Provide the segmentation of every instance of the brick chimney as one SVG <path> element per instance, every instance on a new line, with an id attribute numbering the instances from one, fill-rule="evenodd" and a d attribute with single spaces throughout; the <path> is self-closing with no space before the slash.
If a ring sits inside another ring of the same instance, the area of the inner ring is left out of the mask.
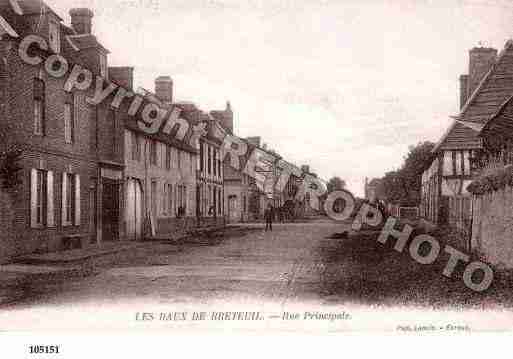
<path id="1" fill-rule="evenodd" d="M 155 94 L 159 100 L 166 104 L 173 104 L 173 80 L 168 76 L 159 76 L 155 81 Z"/>
<path id="2" fill-rule="evenodd" d="M 484 77 L 495 63 L 497 58 L 497 50 L 493 48 L 475 47 L 469 51 L 469 55 L 470 59 L 469 64 L 468 89 L 467 98 L 470 98 Z"/>
<path id="3" fill-rule="evenodd" d="M 258 147 L 260 147 L 261 143 L 261 137 L 259 136 L 254 136 L 252 137 L 247 137 L 246 140 L 252 145 Z"/>
<path id="4" fill-rule="evenodd" d="M 69 11 L 71 18 L 71 25 L 78 35 L 84 34 L 92 34 L 92 19 L 94 15 L 93 11 L 87 8 L 74 8 Z"/>
<path id="5" fill-rule="evenodd" d="M 109 78 L 114 82 L 127 90 L 133 90 L 133 75 L 134 67 L 109 67 Z"/>
<path id="6" fill-rule="evenodd" d="M 469 75 L 461 75 L 459 79 L 460 83 L 460 109 L 462 109 L 465 105 L 468 99 L 468 95 L 469 89 L 468 87 Z"/>

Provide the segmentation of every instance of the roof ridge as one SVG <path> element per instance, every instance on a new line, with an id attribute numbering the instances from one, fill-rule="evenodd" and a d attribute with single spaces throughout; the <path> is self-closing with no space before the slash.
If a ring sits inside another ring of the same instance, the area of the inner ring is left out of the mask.
<path id="1" fill-rule="evenodd" d="M 461 109 L 459 117 L 462 117 L 469 108 L 477 96 L 484 86 L 487 80 L 489 79 L 496 68 L 496 65 L 498 65 L 505 55 L 508 49 L 513 46 L 513 39 L 508 39 L 503 48 L 498 55 L 495 61 L 489 70 L 480 82 L 467 101 L 462 109 Z"/>

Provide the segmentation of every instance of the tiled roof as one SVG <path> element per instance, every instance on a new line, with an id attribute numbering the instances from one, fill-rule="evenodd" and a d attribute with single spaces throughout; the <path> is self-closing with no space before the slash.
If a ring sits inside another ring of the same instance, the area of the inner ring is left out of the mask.
<path id="1" fill-rule="evenodd" d="M 460 114 L 451 126 L 446 134 L 440 140 L 433 150 L 435 152 L 441 149 L 469 149 L 481 147 L 481 140 L 479 134 L 483 127 L 497 112 L 503 105 L 513 94 L 513 41 L 509 40 L 499 55 L 496 62 L 485 76 L 477 88 L 468 100 L 466 104 L 462 109 Z"/>
<path id="2" fill-rule="evenodd" d="M 131 130 L 139 133 L 144 135 L 145 137 L 165 143 L 175 148 L 177 148 L 190 153 L 196 154 L 197 150 L 185 142 L 179 141 L 175 139 L 168 135 L 167 135 L 160 131 L 156 134 L 152 135 L 146 133 L 140 129 L 135 119 L 136 118 L 126 117 L 124 123 L 125 121 L 125 127 Z"/>
<path id="3" fill-rule="evenodd" d="M 62 20 L 44 1 L 40 0 L 0 0 L 0 8 L 5 9 L 9 8 L 12 11 L 18 15 L 30 15 L 39 14 L 47 12 L 50 12 L 54 14 L 61 20 Z"/>
<path id="4" fill-rule="evenodd" d="M 459 119 L 465 121 L 483 123 L 487 122 L 513 93 L 513 41 L 509 40 L 506 44 L 502 52 L 500 53 L 496 62 L 484 78 L 476 90 L 462 110 Z"/>
<path id="5" fill-rule="evenodd" d="M 67 36 L 68 41 L 71 43 L 72 47 L 81 50 L 92 48 L 100 48 L 104 50 L 104 51 L 108 53 L 109 51 L 102 46 L 97 40 L 96 36 L 95 36 L 91 34 L 83 34 L 79 35 L 71 35 Z"/>

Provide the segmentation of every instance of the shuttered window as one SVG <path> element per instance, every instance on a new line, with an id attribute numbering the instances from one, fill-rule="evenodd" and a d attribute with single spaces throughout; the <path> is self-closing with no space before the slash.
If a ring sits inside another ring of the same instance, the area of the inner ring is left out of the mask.
<path id="1" fill-rule="evenodd" d="M 62 214 L 61 218 L 63 226 L 73 226 L 71 225 L 79 226 L 81 223 L 81 218 L 80 203 L 81 199 L 80 188 L 80 176 L 76 174 L 67 173 L 63 173 L 62 178 Z"/>
<path id="2" fill-rule="evenodd" d="M 50 227 L 54 227 L 55 223 L 54 216 L 54 194 L 53 187 L 54 183 L 53 178 L 53 172 L 40 169 L 31 169 L 31 194 L 30 198 L 31 206 L 31 228 Z"/>

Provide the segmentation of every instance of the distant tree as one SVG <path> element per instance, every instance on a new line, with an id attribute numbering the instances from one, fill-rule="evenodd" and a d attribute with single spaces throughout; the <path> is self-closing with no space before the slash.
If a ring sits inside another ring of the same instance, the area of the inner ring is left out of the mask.
<path id="1" fill-rule="evenodd" d="M 400 170 L 388 172 L 382 179 L 381 184 L 381 190 L 387 201 L 392 202 L 400 203 L 404 205 L 415 206 L 420 203 L 421 193 L 421 186 L 422 174 L 432 158 L 432 150 L 436 144 L 425 141 L 414 146 L 410 146 L 408 154 L 404 158 L 404 163 Z"/>
<path id="2" fill-rule="evenodd" d="M 346 187 L 346 182 L 342 179 L 339 177 L 335 176 L 329 180 L 327 184 L 327 188 L 328 192 L 331 192 L 345 189 Z"/>

